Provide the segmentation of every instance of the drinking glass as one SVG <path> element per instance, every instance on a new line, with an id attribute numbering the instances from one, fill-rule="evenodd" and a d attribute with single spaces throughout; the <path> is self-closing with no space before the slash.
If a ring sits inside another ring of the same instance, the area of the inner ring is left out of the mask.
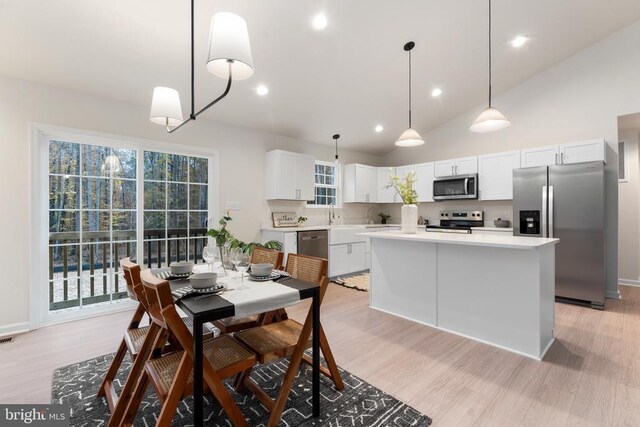
<path id="1" fill-rule="evenodd" d="M 212 271 L 212 263 L 215 261 L 216 255 L 218 252 L 216 247 L 214 246 L 205 246 L 203 249 L 202 253 L 202 257 L 205 262 L 209 265 L 209 271 Z"/>
<path id="2" fill-rule="evenodd" d="M 240 290 L 249 289 L 244 284 L 243 277 L 244 279 L 244 274 L 248 269 L 250 265 L 250 258 L 249 254 L 240 251 L 240 253 L 236 255 L 236 269 L 240 272 L 241 282 Z"/>

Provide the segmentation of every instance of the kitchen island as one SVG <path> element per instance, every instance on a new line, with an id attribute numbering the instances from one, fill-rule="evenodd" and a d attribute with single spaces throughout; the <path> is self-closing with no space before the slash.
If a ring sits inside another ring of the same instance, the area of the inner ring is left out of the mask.
<path id="1" fill-rule="evenodd" d="M 361 234 L 371 238 L 371 268 L 370 307 L 375 309 L 476 340 L 536 359 L 540 361 L 553 342 L 555 287 L 555 245 L 559 239 L 519 237 L 508 235 L 460 234 L 432 232 L 420 232 L 416 234 L 403 234 L 399 231 L 383 232 Z"/>

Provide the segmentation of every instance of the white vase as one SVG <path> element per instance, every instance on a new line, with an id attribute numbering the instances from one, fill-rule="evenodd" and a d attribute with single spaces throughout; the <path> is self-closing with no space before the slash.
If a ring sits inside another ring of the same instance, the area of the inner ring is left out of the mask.
<path id="1" fill-rule="evenodd" d="M 403 205 L 401 209 L 401 229 L 402 233 L 409 234 L 417 233 L 418 223 L 417 225 L 418 217 L 418 207 L 414 204 L 409 205 Z"/>

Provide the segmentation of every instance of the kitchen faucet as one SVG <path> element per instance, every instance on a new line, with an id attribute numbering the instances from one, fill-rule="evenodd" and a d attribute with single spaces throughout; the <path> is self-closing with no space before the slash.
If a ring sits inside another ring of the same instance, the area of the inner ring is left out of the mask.
<path id="1" fill-rule="evenodd" d="M 333 225 L 335 222 L 335 207 L 333 203 L 332 202 L 329 206 L 329 225 Z"/>

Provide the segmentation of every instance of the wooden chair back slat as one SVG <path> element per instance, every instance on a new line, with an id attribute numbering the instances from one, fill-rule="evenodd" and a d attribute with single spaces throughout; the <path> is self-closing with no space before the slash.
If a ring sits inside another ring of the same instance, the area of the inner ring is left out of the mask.
<path id="1" fill-rule="evenodd" d="M 172 306 L 175 312 L 175 307 L 170 287 L 169 282 L 159 278 L 152 273 L 150 269 L 146 269 L 140 273 L 141 280 L 148 304 L 148 314 L 153 322 L 165 329 L 169 329 L 163 316 L 163 307 Z M 183 323 L 183 327 L 186 328 Z"/>
<path id="2" fill-rule="evenodd" d="M 283 261 L 284 253 L 279 251 L 258 247 L 254 247 L 251 258 L 251 263 L 268 263 L 273 264 L 274 268 L 278 269 L 282 267 Z"/>
<path id="3" fill-rule="evenodd" d="M 286 266 L 286 270 L 293 278 L 321 285 L 324 277 L 327 277 L 328 267 L 328 261 L 325 259 L 311 256 L 292 253 L 288 255 Z"/>

